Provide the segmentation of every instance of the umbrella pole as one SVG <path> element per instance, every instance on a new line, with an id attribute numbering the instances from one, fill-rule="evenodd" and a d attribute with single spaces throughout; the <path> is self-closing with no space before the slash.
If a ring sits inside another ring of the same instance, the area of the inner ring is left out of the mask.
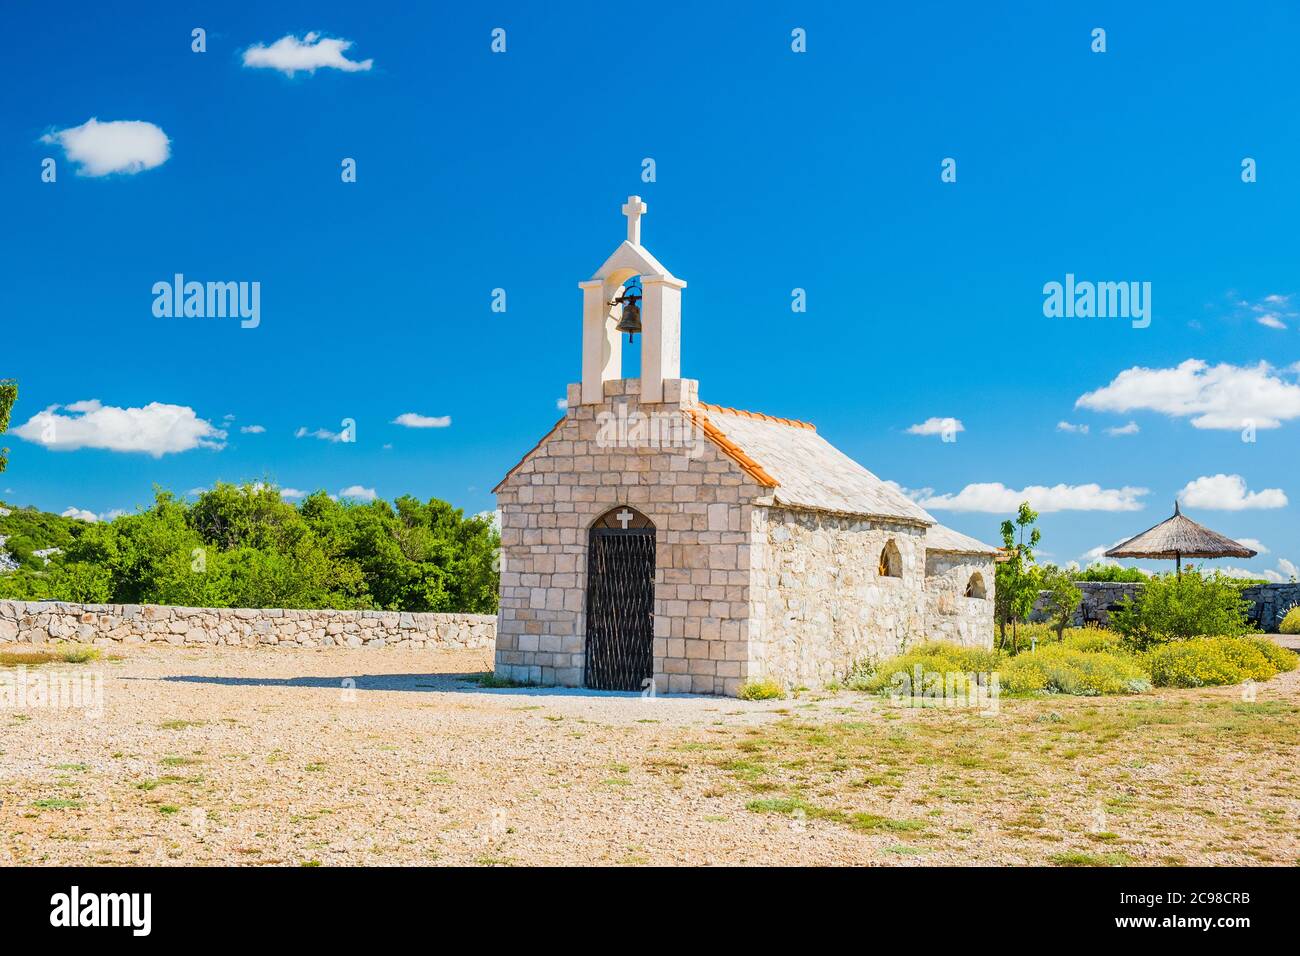
<path id="1" fill-rule="evenodd" d="M 1179 579 L 1181 576 L 1181 554 L 1178 552 L 1176 552 L 1176 575 Z"/>

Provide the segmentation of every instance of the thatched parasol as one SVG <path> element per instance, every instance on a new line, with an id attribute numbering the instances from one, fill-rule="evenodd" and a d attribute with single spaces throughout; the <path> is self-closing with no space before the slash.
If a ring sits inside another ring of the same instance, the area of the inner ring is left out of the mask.
<path id="1" fill-rule="evenodd" d="M 1205 558 L 1237 557 L 1242 558 L 1254 557 L 1258 552 L 1182 516 L 1177 500 L 1172 517 L 1105 552 L 1106 556 L 1117 558 L 1175 559 L 1177 572 L 1181 574 L 1181 561 L 1182 557 Z"/>

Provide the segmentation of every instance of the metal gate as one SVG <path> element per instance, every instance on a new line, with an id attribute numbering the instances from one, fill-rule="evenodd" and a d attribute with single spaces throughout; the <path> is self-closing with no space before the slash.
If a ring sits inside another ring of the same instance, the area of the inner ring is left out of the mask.
<path id="1" fill-rule="evenodd" d="M 588 561 L 585 685 L 591 688 L 613 690 L 641 690 L 653 674 L 653 634 L 655 547 L 655 529 L 644 516 L 636 515 L 647 525 L 640 527 L 593 527 L 590 533 Z"/>

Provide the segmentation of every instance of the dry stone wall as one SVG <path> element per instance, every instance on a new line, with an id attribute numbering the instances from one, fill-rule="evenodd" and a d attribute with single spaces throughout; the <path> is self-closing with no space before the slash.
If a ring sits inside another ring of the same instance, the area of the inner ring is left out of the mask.
<path id="1" fill-rule="evenodd" d="M 749 675 L 754 678 L 771 677 L 785 686 L 820 686 L 843 677 L 856 660 L 884 658 L 925 636 L 924 530 L 923 526 L 772 507 L 754 509 L 755 546 L 751 548 L 754 582 L 750 626 L 751 641 Z M 891 540 L 899 550 L 901 577 L 879 575 L 880 553 Z"/>
<path id="2" fill-rule="evenodd" d="M 268 647 L 340 647 L 455 649 L 492 647 L 495 641 L 496 617 L 488 615 L 420 613 L 377 611 L 193 608 L 151 605 L 106 605 L 41 602 L 0 601 L 0 642 L 13 641 L 28 643 L 69 642 L 104 645 L 153 643 L 192 646 L 233 645 Z"/>
<path id="3" fill-rule="evenodd" d="M 1081 602 L 1072 619 L 1073 626 L 1083 626 L 1089 623 L 1105 626 L 1109 624 L 1110 614 L 1124 597 L 1134 597 L 1144 586 L 1139 582 L 1076 582 L 1083 595 Z M 1266 632 L 1275 632 L 1282 618 L 1289 608 L 1300 603 L 1300 584 L 1286 583 L 1272 583 L 1244 588 L 1241 596 L 1252 604 L 1247 615 L 1257 627 Z M 1030 621 L 1046 621 L 1049 616 L 1047 592 L 1043 592 L 1039 597 L 1029 617 Z"/>

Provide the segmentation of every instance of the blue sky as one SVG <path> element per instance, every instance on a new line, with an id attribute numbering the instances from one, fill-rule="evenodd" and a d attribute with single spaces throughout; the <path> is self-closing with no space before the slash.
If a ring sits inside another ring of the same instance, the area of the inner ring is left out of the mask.
<path id="1" fill-rule="evenodd" d="M 644 244 L 690 287 L 684 292 L 683 367 L 709 401 L 804 419 L 871 470 L 913 491 L 941 521 L 990 541 L 1014 493 L 1042 485 L 1044 551 L 1064 563 L 1163 520 L 1180 490 L 1197 520 L 1268 550 L 1242 567 L 1284 575 L 1300 554 L 1297 499 L 1300 333 L 1300 142 L 1294 56 L 1300 16 L 1286 5 L 1045 4 L 771 5 L 633 4 L 486 5 L 469 14 L 413 4 L 136 4 L 130 16 L 92 5 L 72 19 L 20 1 L 8 4 L 0 182 L 7 216 L 0 244 L 5 273 L 0 374 L 21 382 L 0 492 L 9 502 L 103 514 L 148 503 L 155 484 L 180 492 L 225 480 L 272 478 L 288 488 L 438 496 L 474 512 L 492 507 L 491 486 L 554 421 L 565 383 L 579 378 L 580 282 L 624 237 L 619 207 L 630 192 L 645 198 Z M 1152 324 L 1140 330 L 1123 318 L 1045 318 L 1043 286 L 1070 273 L 1082 280 L 1151 282 Z M 179 273 L 192 280 L 260 282 L 260 321 L 154 317 L 152 285 Z M 351 41 L 311 74 L 245 65 L 245 51 L 285 39 Z M 147 169 L 94 176 L 91 163 L 125 162 L 114 140 L 84 138 L 90 118 L 153 124 L 166 137 L 165 160 L 139 127 L 115 128 Z M 151 440 L 152 402 L 184 409 L 171 438 L 188 448 L 157 455 L 110 446 Z M 47 447 L 26 423 L 56 404 L 82 448 Z M 908 431 L 934 417 L 960 419 L 956 442 Z M 392 422 L 406 412 L 451 424 L 412 429 Z M 356 421 L 355 443 L 311 437 Z M 791 289 L 807 290 L 807 312 L 791 312 Z M 206 29 L 207 52 L 191 52 L 192 28 Z M 508 312 L 491 311 L 492 289 L 507 290 Z M 340 181 L 343 158 L 357 160 L 357 182 Z M 506 29 L 506 53 L 491 52 L 491 30 Z M 791 51 L 792 29 L 806 29 L 807 53 Z M 944 158 L 957 160 L 957 182 L 940 181 Z M 1257 161 L 1257 182 L 1242 182 L 1243 158 Z M 1106 29 L 1106 52 L 1091 52 L 1095 27 Z M 56 182 L 41 182 L 44 158 L 55 159 Z M 654 158 L 656 181 L 641 180 L 643 158 Z M 1250 443 L 1236 417 L 1261 423 Z"/>

